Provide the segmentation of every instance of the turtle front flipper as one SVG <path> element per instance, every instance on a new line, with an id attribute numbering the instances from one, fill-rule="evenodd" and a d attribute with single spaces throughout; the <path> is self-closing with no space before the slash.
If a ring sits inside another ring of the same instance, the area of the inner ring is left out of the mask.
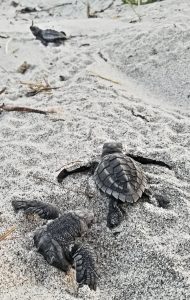
<path id="1" fill-rule="evenodd" d="M 15 211 L 23 210 L 25 214 L 31 214 L 35 213 L 41 217 L 41 218 L 51 220 L 49 219 L 54 219 L 58 218 L 59 214 L 59 210 L 55 207 L 53 205 L 44 203 L 40 201 L 32 201 L 14 200 L 13 202 L 12 200 L 12 205 Z"/>
<path id="2" fill-rule="evenodd" d="M 128 156 L 138 162 L 145 165 L 149 164 L 165 167 L 169 169 L 170 170 L 172 170 L 172 167 L 166 163 L 162 161 L 158 160 L 145 157 L 139 155 L 135 155 L 130 153 L 127 153 L 126 156 Z"/>
<path id="3" fill-rule="evenodd" d="M 124 210 L 120 208 L 120 204 L 119 206 L 118 201 L 113 198 L 111 198 L 109 204 L 109 211 L 107 217 L 107 225 L 110 229 L 118 226 L 122 222 L 124 213 Z"/>
<path id="4" fill-rule="evenodd" d="M 90 289 L 95 290 L 96 290 L 98 277 L 95 264 L 95 260 L 90 250 L 82 245 L 75 244 L 72 248 L 71 253 L 73 260 L 74 267 L 76 271 L 76 280 L 79 285 L 80 288 L 84 285 L 88 285 Z"/>
<path id="5" fill-rule="evenodd" d="M 44 258 L 49 264 L 65 272 L 67 272 L 69 269 L 70 264 L 65 255 L 65 253 L 68 251 L 62 247 L 49 233 L 43 230 L 41 230 L 34 235 L 34 243 L 37 249 L 37 250 Z"/>
<path id="6" fill-rule="evenodd" d="M 47 47 L 48 46 L 48 42 L 42 38 L 39 38 L 39 39 L 43 45 Z"/>
<path id="7" fill-rule="evenodd" d="M 62 171 L 58 174 L 57 178 L 57 181 L 60 183 L 68 176 L 75 173 L 78 173 L 90 171 L 91 171 L 93 174 L 95 169 L 98 164 L 98 162 L 94 161 L 92 161 L 85 165 L 83 165 L 79 167 L 73 169 L 69 171 L 70 170 L 65 169 L 65 168 L 61 170 Z"/>

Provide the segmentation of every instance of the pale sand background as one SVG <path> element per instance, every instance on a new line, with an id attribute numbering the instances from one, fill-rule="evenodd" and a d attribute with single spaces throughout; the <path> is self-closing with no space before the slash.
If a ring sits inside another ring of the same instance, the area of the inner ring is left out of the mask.
<path id="1" fill-rule="evenodd" d="M 34 248 L 32 239 L 34 232 L 43 222 L 34 223 L 26 220 L 22 214 L 15 216 L 11 206 L 12 199 L 42 200 L 59 206 L 63 210 L 89 208 L 94 210 L 96 222 L 86 240 L 97 253 L 100 278 L 98 292 L 90 292 L 86 286 L 79 291 L 78 299 L 139 299 L 190 299 L 190 189 L 189 185 L 190 153 L 190 107 L 189 102 L 190 88 L 190 0 L 169 0 L 135 8 L 142 17 L 141 23 L 129 23 L 137 18 L 132 10 L 118 1 L 97 19 L 86 19 L 84 2 L 68 0 L 72 4 L 51 11 L 52 15 L 46 12 L 22 15 L 16 12 L 22 6 L 41 6 L 49 7 L 64 1 L 18 1 L 22 3 L 16 9 L 10 6 L 10 1 L 0 1 L 0 35 L 10 35 L 7 54 L 4 49 L 8 40 L 0 38 L 0 67 L 0 88 L 7 87 L 7 92 L 0 95 L 1 103 L 34 107 L 44 109 L 57 106 L 61 113 L 53 118 L 36 114 L 26 114 L 13 112 L 0 114 L 0 174 L 1 178 L 0 233 L 16 223 L 17 229 L 11 239 L 0 242 L 0 299 L 75 299 L 74 289 L 62 272 L 48 265 Z M 93 155 L 101 153 L 102 143 L 111 140 L 122 141 L 127 151 L 162 160 L 173 166 L 173 170 L 154 166 L 143 167 L 154 192 L 170 199 L 170 206 L 165 209 L 140 201 L 136 205 L 128 207 L 125 222 L 113 232 L 106 228 L 107 199 L 96 190 L 91 178 L 90 183 L 95 196 L 90 200 L 83 194 L 87 185 L 88 175 L 76 175 L 65 180 L 64 185 L 56 185 L 56 170 L 68 162 L 80 159 L 88 159 Z M 32 19 L 42 28 L 53 28 L 64 31 L 69 35 L 84 35 L 67 41 L 65 45 L 58 47 L 50 46 L 46 47 L 34 39 L 29 29 Z M 25 97 L 27 87 L 20 85 L 20 81 L 35 81 L 43 78 L 45 75 L 52 86 L 62 86 L 62 89 L 56 90 L 50 95 L 40 94 L 30 98 Z M 25 60 L 34 66 L 24 75 L 17 73 L 17 69 Z M 103 6 L 103 1 L 92 1 L 92 9 L 97 10 Z M 119 85 L 93 75 L 92 72 L 119 82 Z M 34 174 L 45 178 L 51 182 L 35 180 Z M 59 75 L 66 76 L 67 81 L 59 82 Z M 135 117 L 132 113 L 144 115 L 146 119 Z M 107 64 L 98 54 L 99 50 L 107 60 Z M 108 5 L 110 1 L 104 1 L 104 6 Z"/>

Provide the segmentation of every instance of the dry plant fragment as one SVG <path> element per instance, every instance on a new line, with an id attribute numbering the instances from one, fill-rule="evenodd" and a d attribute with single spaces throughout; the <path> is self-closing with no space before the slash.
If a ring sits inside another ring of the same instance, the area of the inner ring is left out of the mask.
<path id="1" fill-rule="evenodd" d="M 4 240 L 11 234 L 16 230 L 16 226 L 14 226 L 10 228 L 4 232 L 5 233 L 0 234 L 0 241 Z"/>
<path id="2" fill-rule="evenodd" d="M 2 104 L 1 106 L 0 104 L 0 112 L 3 111 L 11 112 L 9 111 L 25 112 L 33 113 L 46 114 L 44 115 L 48 114 L 48 111 L 38 110 L 40 109 L 35 109 L 27 107 L 14 106 Z"/>
<path id="3" fill-rule="evenodd" d="M 2 88 L 0 91 L 0 95 L 4 93 L 6 89 L 6 87 Z"/>
<path id="4" fill-rule="evenodd" d="M 136 117 L 138 117 L 148 122 L 149 122 L 149 119 L 145 116 L 138 113 L 134 111 L 133 107 L 131 110 L 132 115 Z"/>
<path id="5" fill-rule="evenodd" d="M 100 75 L 99 74 L 95 72 L 90 70 L 90 73 L 94 76 L 98 77 L 105 80 L 112 82 L 112 83 L 121 85 L 121 82 L 114 80 L 113 80 L 110 78 Z"/>
<path id="6" fill-rule="evenodd" d="M 12 38 L 9 38 L 5 46 L 5 53 L 8 54 L 8 50 L 9 44 L 12 40 Z"/>
<path id="7" fill-rule="evenodd" d="M 141 19 L 141 16 L 138 14 L 133 5 L 134 3 L 133 4 L 131 0 L 123 0 L 124 3 L 129 4 L 132 10 L 137 17 L 140 23 Z M 132 21 L 129 23 L 134 23 L 137 21 Z"/>
<path id="8" fill-rule="evenodd" d="M 24 74 L 31 66 L 32 65 L 28 64 L 25 60 L 19 67 L 17 70 L 18 73 Z"/>
<path id="9" fill-rule="evenodd" d="M 65 281 L 69 289 L 69 292 L 75 295 L 76 296 L 78 296 L 78 286 L 76 280 L 76 271 L 71 268 L 66 274 L 67 276 L 65 277 Z"/>
<path id="10" fill-rule="evenodd" d="M 101 13 L 105 11 L 110 8 L 112 8 L 110 7 L 114 4 L 114 0 L 112 1 L 111 2 L 109 5 L 104 8 L 103 9 L 92 12 L 91 13 L 91 8 L 88 0 L 87 0 L 86 4 L 87 12 L 87 18 L 97 18 L 97 13 Z"/>
<path id="11" fill-rule="evenodd" d="M 36 83 L 38 82 L 34 83 L 28 82 L 21 82 L 23 81 L 19 82 L 24 85 L 27 85 L 30 90 L 26 94 L 26 96 L 31 97 L 29 96 L 33 96 L 41 92 L 44 92 L 51 93 L 52 90 L 62 88 L 60 87 L 51 87 L 47 80 L 45 79 L 44 78 L 44 83 L 42 82 Z"/>
<path id="12" fill-rule="evenodd" d="M 69 3 L 64 3 L 60 4 L 47 8 L 37 9 L 34 7 L 26 7 L 22 9 L 19 11 L 17 12 L 24 13 L 35 13 L 44 12 L 42 11 L 46 12 L 46 11 L 48 12 L 53 9 L 68 5 L 72 5 L 74 3 L 67 2 Z"/>
<path id="13" fill-rule="evenodd" d="M 10 37 L 7 35 L 0 35 L 0 38 L 6 39 Z"/>

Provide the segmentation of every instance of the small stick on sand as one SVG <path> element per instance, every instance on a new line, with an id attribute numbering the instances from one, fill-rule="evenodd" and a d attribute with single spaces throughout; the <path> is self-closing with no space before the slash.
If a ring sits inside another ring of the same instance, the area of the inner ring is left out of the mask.
<path id="1" fill-rule="evenodd" d="M 93 15 L 99 13 L 101 13 L 112 7 L 113 3 L 114 5 L 114 1 L 115 0 L 111 1 L 109 5 L 102 9 L 97 11 L 94 11 Z"/>
<path id="2" fill-rule="evenodd" d="M 45 79 L 44 78 L 44 83 L 41 82 L 39 83 L 21 82 L 23 81 L 19 82 L 24 85 L 27 85 L 31 91 L 27 92 L 26 95 L 26 96 L 30 97 L 28 96 L 33 96 L 39 93 L 44 91 L 47 92 L 51 92 L 53 90 L 61 88 L 61 86 L 59 87 L 51 87 L 47 80 Z"/>
<path id="3" fill-rule="evenodd" d="M 50 8 L 43 8 L 38 10 L 35 8 L 30 8 L 26 7 L 26 8 L 20 10 L 19 12 L 22 13 L 33 13 L 46 12 L 46 11 L 48 12 L 53 9 L 68 5 L 72 5 L 74 3 L 69 2 L 68 3 L 64 3 L 49 7 Z"/>
<path id="4" fill-rule="evenodd" d="M 126 0 L 126 3 L 129 4 L 135 15 L 138 17 L 140 23 L 141 20 L 141 16 L 138 14 L 134 8 L 134 7 L 130 0 Z"/>
<path id="5" fill-rule="evenodd" d="M 88 0 L 86 1 L 87 13 L 87 18 L 97 18 L 97 13 L 101 13 L 105 11 L 111 7 L 114 3 L 114 0 L 112 1 L 111 2 L 109 5 L 104 8 L 100 10 L 95 11 L 91 13 L 91 10 L 90 5 Z"/>
<path id="6" fill-rule="evenodd" d="M 6 89 L 6 87 L 4 87 L 4 88 L 0 90 L 0 95 L 4 93 Z"/>
<path id="7" fill-rule="evenodd" d="M 9 73 L 4 67 L 0 66 L 0 67 L 5 73 Z"/>
<path id="8" fill-rule="evenodd" d="M 147 122 L 149 122 L 149 119 L 147 117 L 135 112 L 134 109 L 131 109 L 131 112 L 133 116 L 138 117 L 146 121 Z"/>
<path id="9" fill-rule="evenodd" d="M 90 18 L 91 16 L 90 9 L 90 5 L 88 0 L 86 2 L 86 8 L 87 18 Z"/>
<path id="10" fill-rule="evenodd" d="M 41 110 L 38 109 L 35 109 L 27 107 L 14 106 L 2 104 L 1 106 L 0 104 L 0 111 L 5 111 L 9 112 L 13 111 L 22 112 L 35 113 L 44 114 L 46 115 L 50 112 Z"/>
<path id="11" fill-rule="evenodd" d="M 106 63 L 108 60 L 108 59 L 104 57 L 104 56 L 100 50 L 98 53 L 99 57 L 105 61 Z"/>
<path id="12" fill-rule="evenodd" d="M 5 46 L 5 53 L 8 54 L 8 48 L 9 44 L 12 40 L 12 38 L 9 38 Z"/>
<path id="13" fill-rule="evenodd" d="M 111 82 L 117 84 L 121 85 L 122 84 L 118 81 L 113 80 L 109 78 L 102 76 L 95 72 L 91 71 L 89 72 L 93 74 L 92 75 L 100 78 Z"/>
<path id="14" fill-rule="evenodd" d="M 10 37 L 6 35 L 0 35 L 0 38 L 6 39 Z"/>
<path id="15" fill-rule="evenodd" d="M 5 233 L 0 234 L 0 241 L 5 240 L 10 234 L 16 230 L 16 226 L 14 226 L 10 228 L 4 232 Z"/>

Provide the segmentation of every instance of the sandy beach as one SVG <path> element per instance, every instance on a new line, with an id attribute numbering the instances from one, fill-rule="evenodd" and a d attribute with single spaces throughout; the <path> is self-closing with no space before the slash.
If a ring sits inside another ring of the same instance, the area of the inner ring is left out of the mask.
<path id="1" fill-rule="evenodd" d="M 15 225 L 15 231 L 0 243 L 0 300 L 50 299 L 57 300 L 89 299 L 100 300 L 181 300 L 190 299 L 190 135 L 190 81 L 189 77 L 190 55 L 190 0 L 167 0 L 133 8 L 124 4 L 119 0 L 114 1 L 110 8 L 101 13 L 97 13 L 97 18 L 87 18 L 85 1 L 66 0 L 20 1 L 17 7 L 12 6 L 11 1 L 1 0 L 0 7 L 0 89 L 7 88 L 0 95 L 0 104 L 27 107 L 48 111 L 46 115 L 34 113 L 1 111 L 0 116 L 0 235 Z M 96 254 L 99 278 L 97 292 L 91 291 L 86 285 L 76 293 L 76 286 L 71 279 L 62 272 L 50 266 L 36 250 L 33 244 L 33 236 L 36 230 L 46 223 L 43 219 L 29 220 L 22 212 L 16 215 L 11 205 L 12 200 L 38 200 L 53 204 L 59 207 L 63 213 L 67 211 L 87 208 L 94 212 L 96 220 L 84 240 Z M 109 200 L 97 190 L 92 176 L 84 174 L 76 174 L 65 179 L 61 185 L 56 182 L 57 170 L 72 161 L 86 161 L 101 154 L 103 144 L 108 141 L 117 141 L 122 143 L 126 152 L 163 161 L 170 165 L 173 169 L 152 165 L 143 165 L 149 184 L 155 195 L 152 203 L 139 201 L 134 205 L 125 205 L 126 214 L 123 223 L 112 231 L 105 226 Z M 29 28 L 33 21 L 36 26 L 45 29 L 50 28 L 65 32 L 68 38 L 63 45 L 57 46 L 50 44 L 46 47 L 33 36 Z M 29 90 L 28 82 L 47 83 L 52 87 L 59 87 L 48 92 L 44 91 L 29 97 L 25 96 Z M 113 1 L 89 1 L 92 13 L 107 7 Z M 160 207 L 155 199 L 157 195 L 169 201 L 169 205 L 165 208 Z M 24 14 L 19 11 L 26 6 L 37 8 L 37 12 Z M 26 61 L 31 67 L 23 74 L 19 73 L 18 68 Z M 86 192 L 87 185 L 92 189 L 93 198 L 87 197 Z M 65 6 L 52 7 L 65 3 Z"/>

